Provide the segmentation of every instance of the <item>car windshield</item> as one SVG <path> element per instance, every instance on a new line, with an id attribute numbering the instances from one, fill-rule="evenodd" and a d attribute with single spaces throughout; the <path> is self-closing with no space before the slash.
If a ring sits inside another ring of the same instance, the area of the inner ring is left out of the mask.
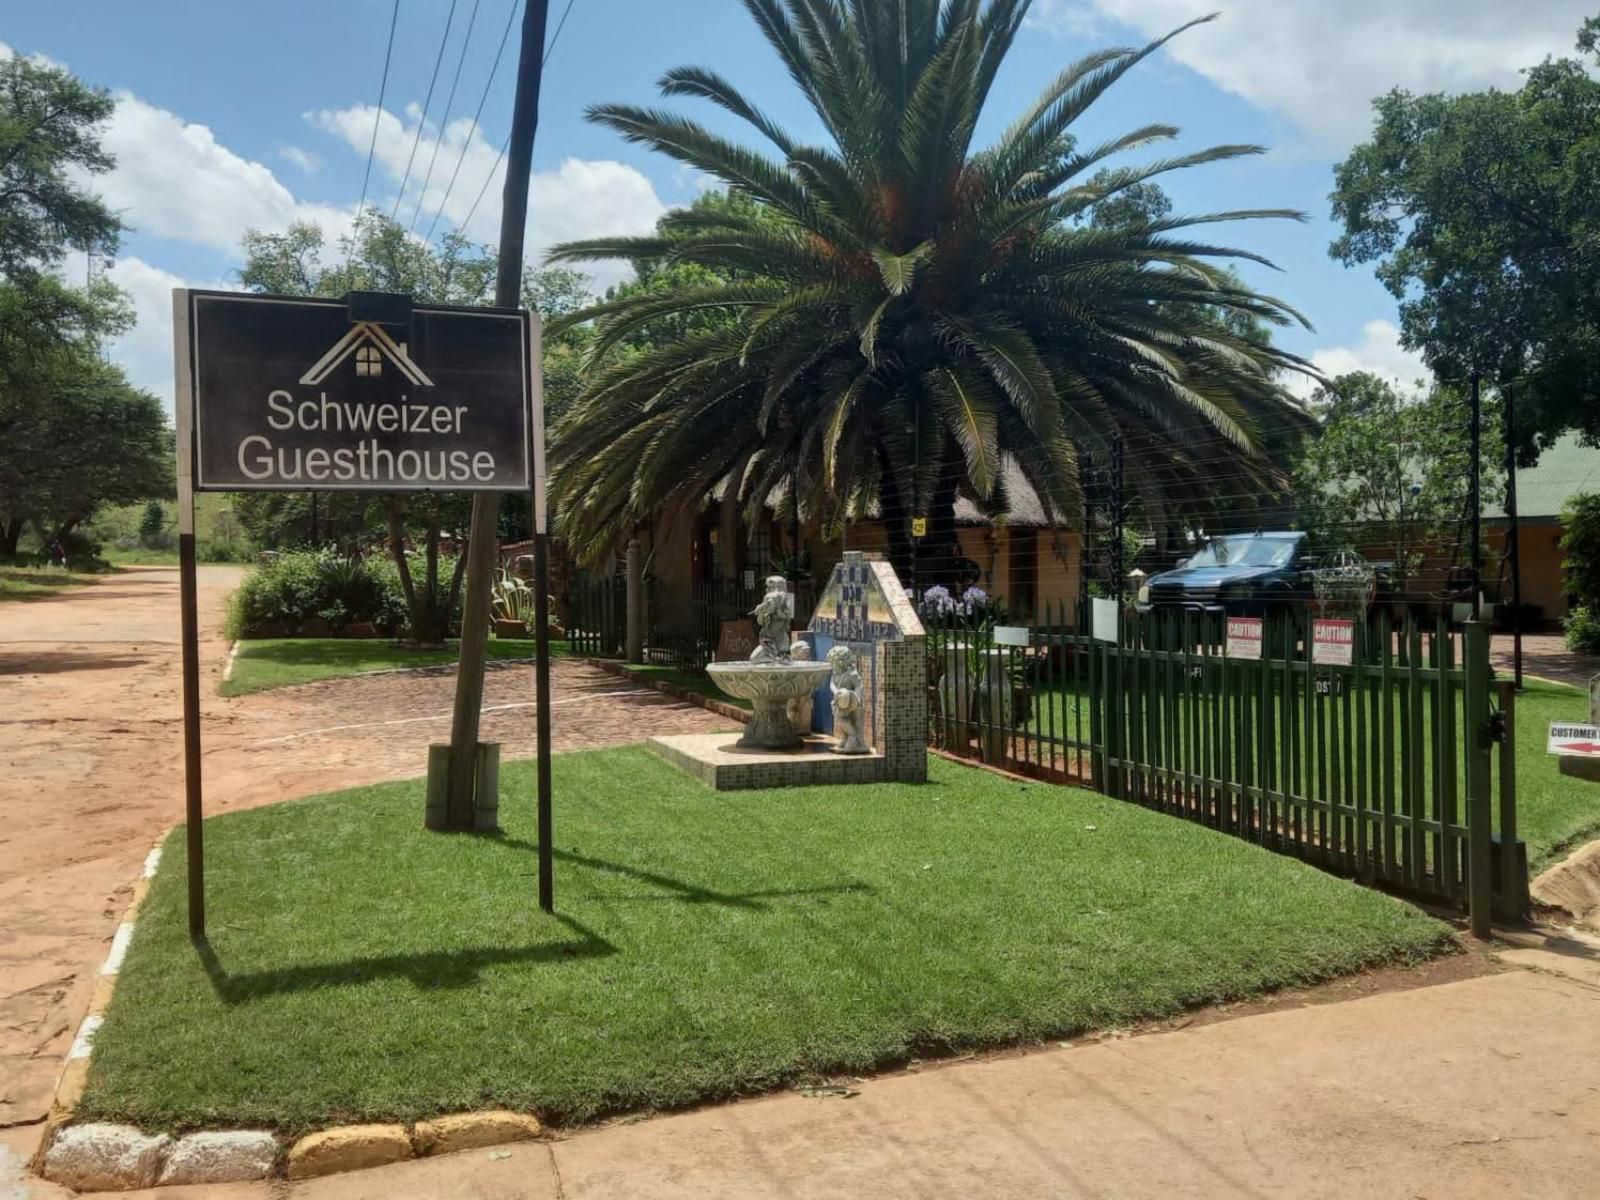
<path id="1" fill-rule="evenodd" d="M 1293 556 L 1298 539 L 1284 538 L 1265 538 L 1257 536 L 1240 536 L 1215 539 L 1190 559 L 1185 566 L 1192 567 L 1245 566 L 1258 567 L 1279 567 L 1287 564 Z"/>

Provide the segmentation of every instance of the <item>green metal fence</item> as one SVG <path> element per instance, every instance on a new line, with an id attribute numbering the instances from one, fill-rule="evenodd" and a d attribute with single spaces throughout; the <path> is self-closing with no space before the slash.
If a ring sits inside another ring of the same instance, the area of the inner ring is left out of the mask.
<path id="1" fill-rule="evenodd" d="M 626 582 L 617 575 L 578 572 L 570 580 L 563 607 L 569 641 L 575 652 L 598 657 L 616 657 L 623 655 L 626 630 Z"/>
<path id="2" fill-rule="evenodd" d="M 1258 658 L 1227 652 L 1225 618 L 1219 613 L 1122 611 L 1113 641 L 1092 639 L 1085 610 L 1051 612 L 1016 645 L 997 644 L 993 629 L 959 612 L 929 615 L 931 740 L 949 751 L 1042 778 L 1074 782 L 1248 839 L 1336 871 L 1472 910 L 1475 927 L 1493 910 L 1509 915 L 1525 911 L 1527 880 L 1524 852 L 1517 841 L 1510 688 L 1491 679 L 1486 624 L 1452 628 L 1442 619 L 1379 612 L 1353 623 L 1348 665 L 1313 661 L 1312 612 L 1297 608 L 1270 614 L 1262 621 Z"/>

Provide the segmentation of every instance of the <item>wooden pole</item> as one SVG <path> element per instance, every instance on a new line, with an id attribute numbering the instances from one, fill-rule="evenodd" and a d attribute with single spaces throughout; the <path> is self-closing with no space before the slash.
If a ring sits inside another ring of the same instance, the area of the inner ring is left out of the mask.
<path id="1" fill-rule="evenodd" d="M 473 826 L 474 768 L 483 694 L 488 627 L 497 543 L 499 496 L 491 492 L 474 496 L 469 538 L 461 635 L 450 750 L 447 814 L 451 829 L 470 830 Z M 524 11 L 512 128 L 507 154 L 495 299 L 497 307 L 516 308 L 520 303 L 529 179 L 537 118 L 549 0 L 527 0 Z M 536 612 L 539 622 L 538 647 L 547 642 L 543 632 L 548 616 L 548 563 L 540 572 L 540 549 L 536 535 Z M 546 656 L 542 647 L 536 651 L 541 664 Z M 549 748 L 541 742 L 541 761 Z"/>

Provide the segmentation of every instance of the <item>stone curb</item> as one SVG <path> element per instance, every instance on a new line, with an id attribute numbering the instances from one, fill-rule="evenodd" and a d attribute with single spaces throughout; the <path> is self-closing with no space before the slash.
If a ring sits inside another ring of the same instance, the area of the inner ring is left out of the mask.
<path id="1" fill-rule="evenodd" d="M 117 1191 L 172 1185 L 204 1185 L 269 1179 L 281 1165 L 291 1181 L 405 1160 L 532 1139 L 543 1131 L 539 1121 L 530 1115 L 502 1110 L 489 1110 L 443 1116 L 408 1125 L 365 1125 L 340 1127 L 308 1134 L 287 1147 L 272 1131 L 218 1130 L 181 1135 L 148 1134 L 132 1126 L 104 1122 L 71 1123 L 85 1090 L 95 1034 L 104 1018 L 143 903 L 160 861 L 165 834 L 148 854 L 95 985 L 91 1001 L 63 1065 L 32 1169 L 40 1177 L 78 1190 Z"/>
<path id="2" fill-rule="evenodd" d="M 44 1179 L 80 1190 L 109 1191 L 255 1181 L 281 1176 L 293 1182 L 410 1160 L 537 1139 L 544 1130 L 535 1116 L 504 1110 L 485 1110 L 438 1117 L 414 1124 L 368 1124 L 336 1127 L 308 1134 L 287 1145 L 273 1132 L 260 1130 L 205 1131 L 178 1136 L 147 1134 L 133 1126 L 111 1123 L 60 1124 L 51 1129 L 34 1170 Z"/>
<path id="3" fill-rule="evenodd" d="M 628 664 L 614 660 L 593 658 L 585 661 L 607 672 L 695 705 L 747 725 L 752 718 L 750 711 L 679 686 L 667 680 L 655 679 L 644 673 L 635 670 Z"/>

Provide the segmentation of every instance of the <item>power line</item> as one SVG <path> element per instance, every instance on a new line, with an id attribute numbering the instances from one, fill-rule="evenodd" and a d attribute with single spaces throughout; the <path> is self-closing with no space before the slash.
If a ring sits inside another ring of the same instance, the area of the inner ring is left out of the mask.
<path id="1" fill-rule="evenodd" d="M 472 205 L 463 220 L 457 224 L 457 229 L 464 230 L 469 224 L 500 167 L 509 146 L 510 135 L 508 134 L 502 145 L 495 161 Z M 563 12 L 542 59 L 541 68 L 548 65 L 565 24 L 572 10 L 574 0 L 568 0 Z"/>
<path id="2" fill-rule="evenodd" d="M 423 239 L 424 243 L 429 243 L 443 213 L 460 171 L 473 134 L 477 131 L 482 112 L 499 66 L 520 5 L 520 0 L 513 0 L 496 55 L 472 120 L 472 125 L 464 138 L 460 153 L 438 210 Z"/>
<path id="3" fill-rule="evenodd" d="M 444 32 L 441 38 L 421 114 L 403 178 L 397 193 L 390 217 L 391 222 L 395 220 L 414 162 L 424 128 L 451 28 L 458 0 L 451 0 Z"/>
<path id="4" fill-rule="evenodd" d="M 361 195 L 357 210 L 357 220 L 363 210 L 369 184 L 379 126 L 383 112 L 383 107 L 397 24 L 400 0 L 394 0 L 377 105 L 374 118 L 372 138 L 369 144 L 369 152 L 364 173 Z M 347 271 L 352 260 L 356 240 L 353 232 L 346 264 Z"/>
<path id="5" fill-rule="evenodd" d="M 430 182 L 440 147 L 443 141 L 449 118 L 480 6 L 481 0 L 474 1 L 444 110 L 439 126 L 440 133 L 434 145 L 413 215 L 408 225 L 408 233 L 414 230 L 425 200 L 427 187 Z"/>

